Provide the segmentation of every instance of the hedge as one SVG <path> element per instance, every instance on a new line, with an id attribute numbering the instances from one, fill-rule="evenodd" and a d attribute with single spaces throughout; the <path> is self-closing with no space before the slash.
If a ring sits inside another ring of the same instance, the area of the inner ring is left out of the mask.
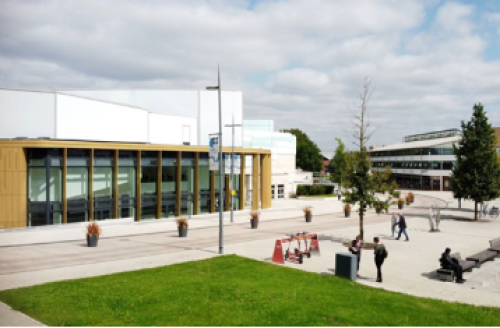
<path id="1" fill-rule="evenodd" d="M 297 188 L 296 192 L 297 196 L 304 195 L 321 195 L 332 194 L 334 190 L 334 186 L 322 185 L 298 185 Z"/>

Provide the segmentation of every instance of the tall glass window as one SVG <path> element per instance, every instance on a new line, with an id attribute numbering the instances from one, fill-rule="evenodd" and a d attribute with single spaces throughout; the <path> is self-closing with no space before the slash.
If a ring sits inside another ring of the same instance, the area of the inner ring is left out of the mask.
<path id="1" fill-rule="evenodd" d="M 239 205 L 240 193 L 240 175 L 238 174 L 233 174 L 232 185 L 233 190 L 235 190 L 235 194 L 236 195 L 232 196 L 233 200 L 233 210 L 238 210 L 240 209 Z"/>
<path id="2" fill-rule="evenodd" d="M 177 185 L 176 181 L 177 173 L 177 152 L 172 152 L 166 151 L 162 153 L 162 217 L 171 217 L 176 215 L 176 209 L 177 201 L 176 203 Z"/>
<path id="3" fill-rule="evenodd" d="M 194 153 L 189 153 L 185 152 L 187 153 L 182 153 L 182 158 L 181 165 L 182 169 L 181 174 L 181 214 L 186 215 L 193 215 L 194 211 Z"/>
<path id="4" fill-rule="evenodd" d="M 208 153 L 200 153 L 199 156 L 199 200 L 198 205 L 199 203 L 198 214 L 210 213 L 210 178 L 209 161 L 209 157 Z"/>
<path id="5" fill-rule="evenodd" d="M 225 189 L 226 185 L 225 180 L 225 155 L 223 152 L 222 157 L 222 172 L 218 171 L 214 171 L 215 175 L 215 212 L 219 212 L 219 194 L 220 190 L 219 186 L 220 182 L 220 175 L 222 175 L 222 208 L 224 212 L 226 208 Z"/>
<path id="6" fill-rule="evenodd" d="M 112 151 L 104 150 L 94 150 L 94 163 L 93 184 L 94 220 L 103 220 L 112 218 L 113 208 L 113 155 Z"/>
<path id="7" fill-rule="evenodd" d="M 89 150 L 68 149 L 67 158 L 66 194 L 67 196 L 67 223 L 78 222 L 85 222 L 89 220 L 88 211 L 89 185 Z"/>
<path id="8" fill-rule="evenodd" d="M 137 154 L 135 151 L 119 151 L 118 170 L 118 193 L 119 205 L 118 218 L 136 218 L 136 212 L 135 208 L 136 204 L 136 176 Z"/>
<path id="9" fill-rule="evenodd" d="M 143 151 L 141 154 L 141 220 L 156 219 L 157 195 L 158 167 L 158 153 L 153 151 Z"/>

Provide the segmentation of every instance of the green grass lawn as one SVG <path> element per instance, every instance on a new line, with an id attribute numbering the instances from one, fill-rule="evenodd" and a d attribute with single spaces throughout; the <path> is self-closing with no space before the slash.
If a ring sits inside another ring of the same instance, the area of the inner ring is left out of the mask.
<path id="1" fill-rule="evenodd" d="M 301 199 L 302 197 L 309 198 L 326 198 L 335 197 L 336 199 L 337 195 L 338 194 L 325 194 L 321 195 L 300 195 Z"/>
<path id="2" fill-rule="evenodd" d="M 497 326 L 500 322 L 500 309 L 474 306 L 415 297 L 364 286 L 335 276 L 315 274 L 231 255 L 194 262 L 183 263 L 164 267 L 83 279 L 66 281 L 0 292 L 0 300 L 49 326 L 262 326 L 328 326 L 332 325 L 367 326 Z"/>

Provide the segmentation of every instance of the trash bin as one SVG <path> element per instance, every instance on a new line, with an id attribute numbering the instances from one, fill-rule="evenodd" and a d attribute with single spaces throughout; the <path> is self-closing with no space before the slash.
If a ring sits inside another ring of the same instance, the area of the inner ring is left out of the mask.
<path id="1" fill-rule="evenodd" d="M 335 264 L 335 275 L 346 278 L 352 280 L 356 280 L 357 276 L 357 256 L 353 254 L 349 253 L 336 253 Z"/>

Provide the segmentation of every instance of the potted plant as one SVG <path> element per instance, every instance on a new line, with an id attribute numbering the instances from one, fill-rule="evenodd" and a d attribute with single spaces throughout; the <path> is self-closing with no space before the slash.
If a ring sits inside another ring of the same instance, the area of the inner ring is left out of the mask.
<path id="1" fill-rule="evenodd" d="M 351 209 L 351 205 L 347 203 L 346 203 L 344 207 L 345 216 L 346 218 L 350 217 Z"/>
<path id="2" fill-rule="evenodd" d="M 379 216 L 382 210 L 382 205 L 379 203 L 377 203 L 375 207 L 376 211 L 376 212 Z"/>
<path id="3" fill-rule="evenodd" d="M 409 192 L 408 197 L 410 198 L 410 202 L 413 203 L 414 201 L 414 194 L 411 192 Z"/>
<path id="4" fill-rule="evenodd" d="M 250 217 L 251 228 L 253 229 L 257 229 L 259 221 L 259 217 L 260 213 L 257 211 L 251 211 L 250 213 L 251 219 Z"/>
<path id="5" fill-rule="evenodd" d="M 409 206 L 411 202 L 411 196 L 408 194 L 405 198 L 406 205 L 407 205 Z"/>
<path id="6" fill-rule="evenodd" d="M 178 228 L 179 237 L 187 237 L 188 225 L 188 219 L 184 217 L 179 217 L 181 218 L 177 218 L 176 221 Z"/>
<path id="7" fill-rule="evenodd" d="M 404 202 L 403 198 L 399 198 L 397 202 L 398 202 L 398 209 L 403 209 L 404 206 Z"/>
<path id="8" fill-rule="evenodd" d="M 90 247 L 97 247 L 99 237 L 102 231 L 99 225 L 95 222 L 92 222 L 87 225 L 87 246 Z"/>
<path id="9" fill-rule="evenodd" d="M 306 222 L 311 222 L 312 218 L 312 211 L 310 206 L 307 206 L 303 208 L 304 214 L 305 214 L 305 218 Z"/>

